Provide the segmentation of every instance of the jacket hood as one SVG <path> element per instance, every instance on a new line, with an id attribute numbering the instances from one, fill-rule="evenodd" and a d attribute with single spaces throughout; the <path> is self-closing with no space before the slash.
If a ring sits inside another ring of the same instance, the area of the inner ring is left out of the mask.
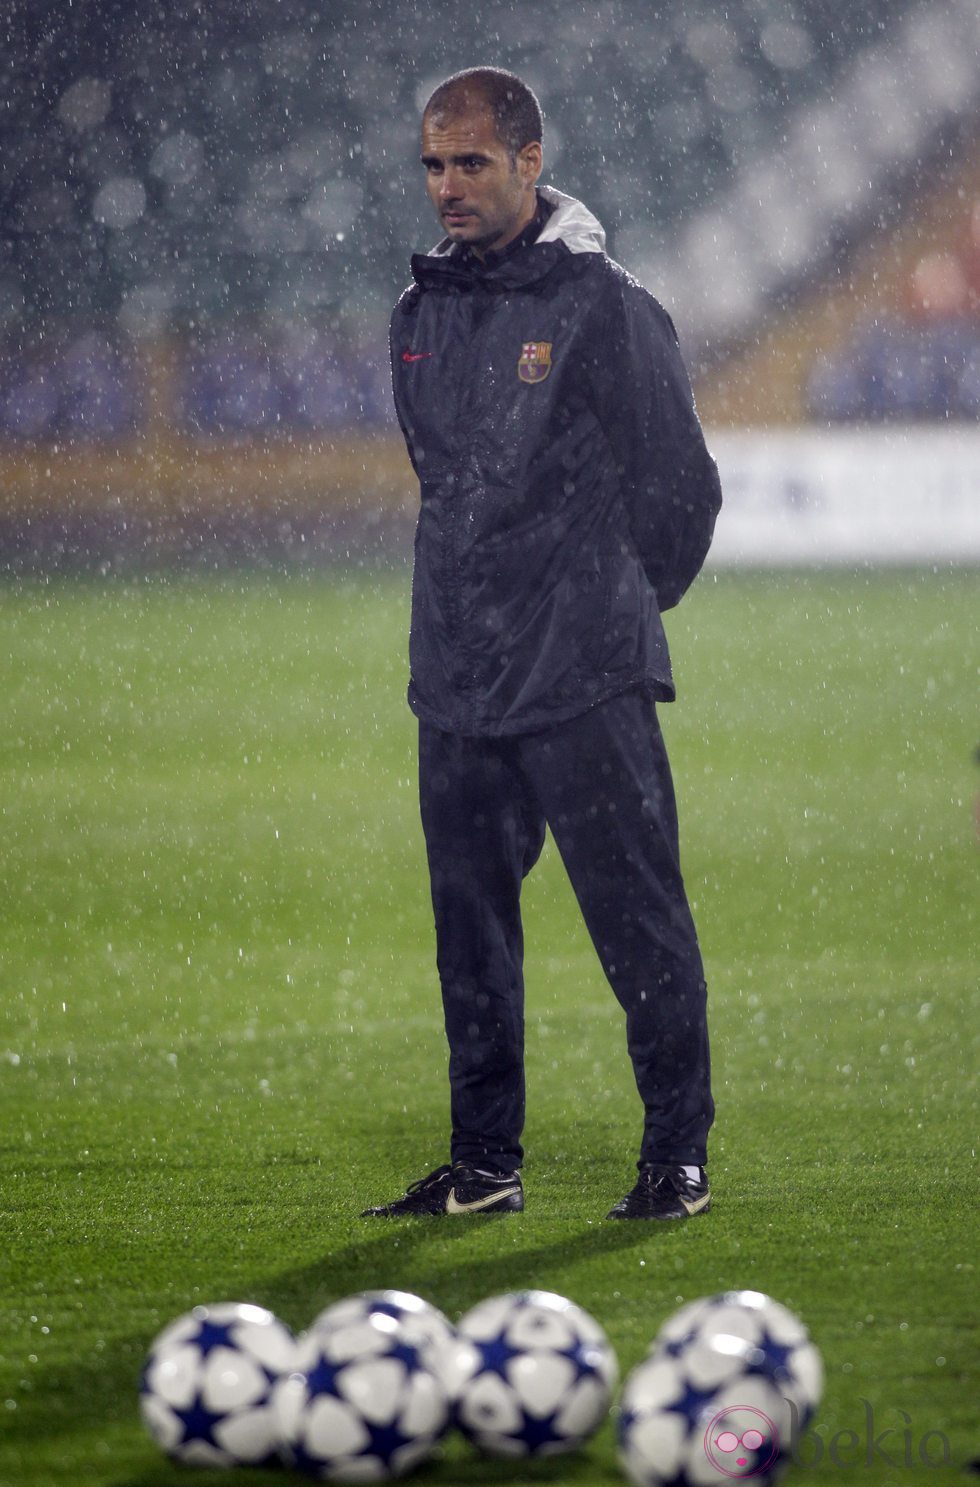
<path id="1" fill-rule="evenodd" d="M 550 186 L 537 186 L 537 192 L 554 210 L 532 247 L 547 243 L 562 242 L 571 253 L 604 253 L 606 243 L 605 231 L 596 217 L 578 200 Z M 424 256 L 431 258 L 449 258 L 455 244 L 447 236 Z"/>
<path id="2" fill-rule="evenodd" d="M 540 196 L 555 209 L 535 242 L 563 241 L 572 253 L 590 252 L 603 253 L 606 248 L 606 234 L 598 219 L 578 200 L 549 186 L 537 187 Z"/>

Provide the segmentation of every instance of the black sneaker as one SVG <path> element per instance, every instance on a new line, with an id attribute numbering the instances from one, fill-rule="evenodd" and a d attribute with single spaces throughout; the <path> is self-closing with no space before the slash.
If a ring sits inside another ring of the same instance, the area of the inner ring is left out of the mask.
<path id="1" fill-rule="evenodd" d="M 476 1170 L 464 1161 L 439 1167 L 425 1178 L 409 1187 L 404 1196 L 389 1203 L 363 1210 L 361 1217 L 392 1217 L 455 1214 L 514 1212 L 524 1211 L 524 1199 L 521 1179 L 517 1172 L 506 1175 L 492 1176 Z"/>
<path id="2" fill-rule="evenodd" d="M 703 1167 L 699 1167 L 697 1179 L 688 1177 L 682 1165 L 649 1163 L 641 1166 L 637 1183 L 612 1209 L 606 1217 L 613 1219 L 642 1219 L 659 1220 L 684 1219 L 710 1208 L 710 1193 L 707 1174 Z"/>

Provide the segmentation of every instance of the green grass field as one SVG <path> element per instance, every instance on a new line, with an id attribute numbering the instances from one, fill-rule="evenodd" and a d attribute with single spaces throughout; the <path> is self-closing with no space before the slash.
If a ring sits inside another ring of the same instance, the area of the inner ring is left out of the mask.
<path id="1" fill-rule="evenodd" d="M 640 1122 L 620 1021 L 551 845 L 526 887 L 529 1105 L 526 1214 L 507 1219 L 379 1225 L 355 1216 L 445 1159 L 445 1062 L 414 776 L 414 723 L 404 703 L 408 579 L 395 577 L 12 583 L 0 589 L 0 966 L 4 999 L 0 1029 L 0 1483 L 5 1487 L 165 1487 L 171 1483 L 283 1483 L 282 1472 L 189 1473 L 164 1461 L 138 1423 L 136 1383 L 146 1346 L 165 1323 L 200 1300 L 255 1299 L 299 1329 L 331 1298 L 385 1284 L 418 1291 L 454 1317 L 486 1294 L 533 1284 L 572 1296 L 605 1324 L 625 1372 L 680 1302 L 730 1286 L 763 1289 L 800 1311 L 824 1353 L 828 1384 L 818 1418 L 822 1463 L 793 1470 L 792 1482 L 838 1482 L 844 1461 L 861 1484 L 932 1482 L 906 1438 L 963 1463 L 979 1454 L 970 1373 L 975 1348 L 971 1007 L 976 974 L 978 849 L 970 809 L 976 782 L 976 575 L 707 576 L 669 621 L 681 700 L 663 713 L 680 798 L 684 863 L 709 970 L 718 1115 L 712 1143 L 713 1212 L 682 1227 L 603 1223 L 605 1209 L 630 1185 Z M 581 1456 L 521 1470 L 483 1461 L 455 1440 L 422 1479 L 434 1483 L 616 1482 L 612 1425 Z"/>

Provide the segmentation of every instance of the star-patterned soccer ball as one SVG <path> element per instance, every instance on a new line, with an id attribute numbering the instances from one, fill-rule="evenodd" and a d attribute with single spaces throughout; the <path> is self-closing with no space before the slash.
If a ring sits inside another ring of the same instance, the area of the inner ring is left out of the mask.
<path id="1" fill-rule="evenodd" d="M 601 1327 L 587 1312 L 567 1299 L 547 1292 L 532 1290 L 490 1298 L 466 1313 L 458 1324 L 460 1377 L 455 1390 L 455 1422 L 480 1450 L 497 1457 L 547 1456 L 576 1449 L 592 1436 L 607 1415 L 618 1372 L 615 1355 Z"/>
<path id="2" fill-rule="evenodd" d="M 773 1375 L 793 1409 L 800 1429 L 805 1428 L 821 1398 L 823 1385 L 822 1359 L 803 1322 L 785 1306 L 760 1292 L 743 1290 L 723 1293 L 691 1302 L 672 1315 L 664 1324 L 651 1346 L 651 1354 L 678 1357 L 698 1339 L 719 1335 L 737 1338 L 750 1344 L 761 1356 L 759 1366 Z"/>
<path id="3" fill-rule="evenodd" d="M 368 1311 L 341 1325 L 311 1327 L 297 1342 L 294 1372 L 276 1389 L 275 1406 L 279 1424 L 281 1450 L 286 1460 L 311 1476 L 340 1483 L 362 1483 L 402 1476 L 430 1455 L 451 1421 L 448 1391 L 425 1360 L 422 1348 L 412 1343 L 396 1318 Z"/>
<path id="4" fill-rule="evenodd" d="M 153 1342 L 143 1368 L 140 1390 L 140 1413 L 150 1434 L 166 1453 L 181 1462 L 205 1466 L 260 1463 L 276 1457 L 277 1423 L 270 1397 L 277 1382 L 293 1367 L 295 1342 L 292 1334 L 269 1310 L 240 1302 L 197 1307 L 168 1326 Z"/>
<path id="5" fill-rule="evenodd" d="M 395 1289 L 385 1289 L 358 1293 L 333 1303 L 318 1314 L 309 1330 L 330 1330 L 359 1322 L 372 1313 L 391 1318 L 400 1324 L 408 1341 L 419 1348 L 425 1360 L 451 1394 L 460 1376 L 455 1356 L 459 1345 L 456 1332 L 444 1314 L 429 1302 L 411 1293 Z"/>
<path id="6" fill-rule="evenodd" d="M 619 1462 L 634 1487 L 702 1487 L 746 1478 L 767 1487 L 780 1477 L 790 1449 L 793 1423 L 790 1407 L 759 1349 L 741 1339 L 721 1334 L 696 1336 L 675 1352 L 654 1351 L 626 1377 L 620 1401 L 617 1429 Z"/>

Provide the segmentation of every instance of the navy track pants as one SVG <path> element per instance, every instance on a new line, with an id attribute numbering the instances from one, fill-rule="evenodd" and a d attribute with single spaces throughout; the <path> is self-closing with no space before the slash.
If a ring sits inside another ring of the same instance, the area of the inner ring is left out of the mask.
<path id="1" fill-rule="evenodd" d="M 712 1116 L 704 975 L 697 938 L 680 871 L 676 806 L 668 761 L 653 702 L 631 690 L 549 730 L 507 738 L 470 737 L 440 731 L 421 720 L 419 734 L 420 804 L 430 875 L 449 1056 L 453 1158 L 504 1172 L 521 1166 L 524 1113 L 523 936 L 520 909 L 521 883 L 541 854 L 546 826 L 550 827 L 607 978 L 626 1015 L 627 1045 L 645 1115 L 640 1161 L 703 1164 Z"/>

